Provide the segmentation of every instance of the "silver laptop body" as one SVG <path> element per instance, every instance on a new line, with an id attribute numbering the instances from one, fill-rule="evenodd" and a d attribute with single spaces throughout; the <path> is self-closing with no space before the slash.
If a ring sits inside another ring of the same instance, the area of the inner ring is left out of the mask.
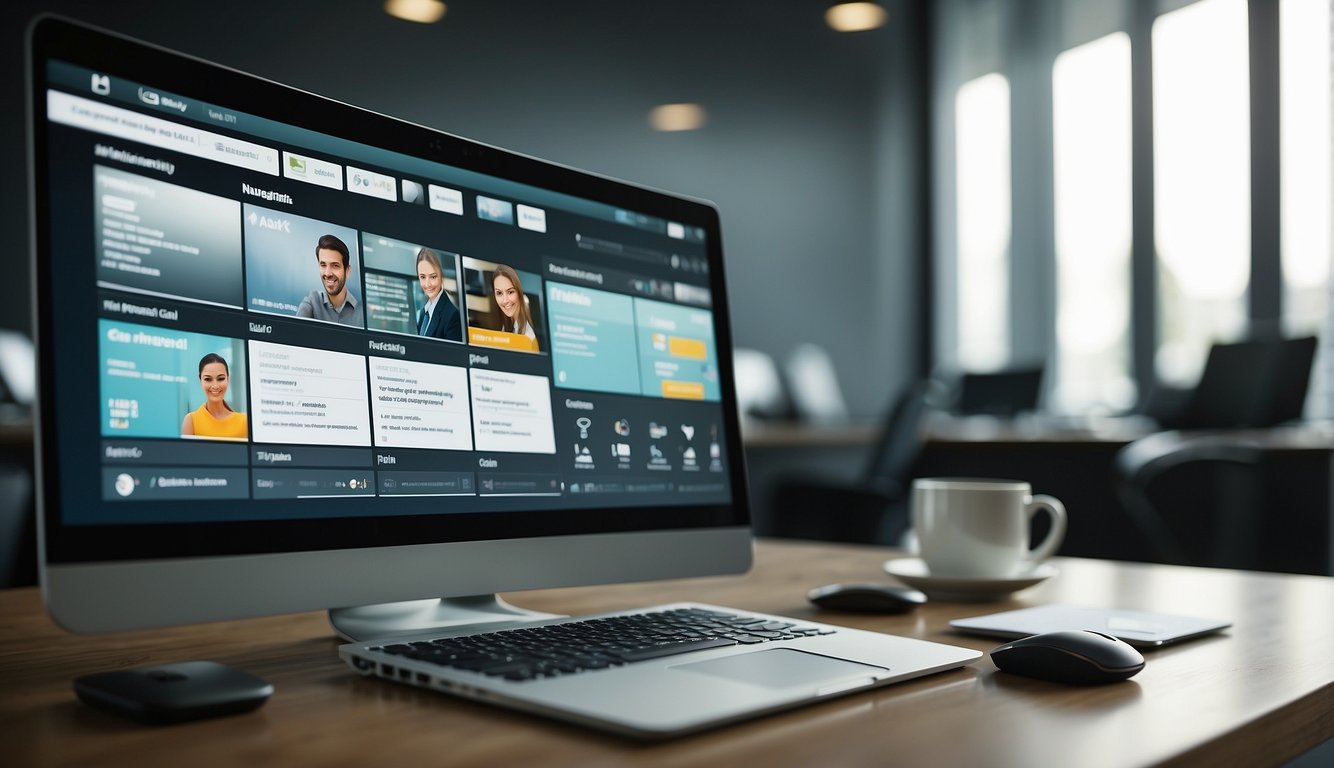
<path id="1" fill-rule="evenodd" d="M 606 668 L 519 681 L 409 658 L 401 653 L 403 646 L 477 633 L 478 629 L 404 636 L 340 646 L 340 657 L 361 673 L 645 739 L 672 737 L 812 702 L 960 667 L 981 657 L 978 651 L 927 641 L 697 603 L 678 603 L 643 609 L 513 625 L 507 628 L 535 627 L 616 616 L 682 609 L 700 609 L 789 625 L 807 636 L 702 650 Z M 385 651 L 393 645 L 400 653 Z"/>

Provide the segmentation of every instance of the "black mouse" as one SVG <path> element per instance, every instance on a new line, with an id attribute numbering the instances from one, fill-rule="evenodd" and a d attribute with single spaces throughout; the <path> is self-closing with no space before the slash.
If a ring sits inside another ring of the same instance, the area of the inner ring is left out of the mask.
<path id="1" fill-rule="evenodd" d="M 1012 673 L 1055 682 L 1079 685 L 1107 683 L 1127 679 L 1143 669 L 1146 661 L 1137 650 L 1120 639 L 1098 632 L 1086 630 L 1048 632 L 1016 640 L 993 649 L 990 653 L 992 660 L 999 669 Z"/>
<path id="2" fill-rule="evenodd" d="M 87 704 L 143 723 L 164 724 L 250 711 L 262 705 L 274 692 L 273 685 L 245 671 L 212 661 L 188 661 L 87 675 L 74 680 L 74 687 L 78 698 Z"/>
<path id="3" fill-rule="evenodd" d="M 917 590 L 885 584 L 833 584 L 811 590 L 807 596 L 808 600 L 819 607 L 839 611 L 863 613 L 892 614 L 907 612 L 927 602 L 926 595 Z"/>

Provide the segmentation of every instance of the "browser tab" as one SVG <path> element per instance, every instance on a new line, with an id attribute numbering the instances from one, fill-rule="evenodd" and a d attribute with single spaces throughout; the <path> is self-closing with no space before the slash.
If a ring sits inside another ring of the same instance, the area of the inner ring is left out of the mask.
<path id="1" fill-rule="evenodd" d="M 518 217 L 517 222 L 520 228 L 546 233 L 546 219 L 545 210 L 521 204 L 517 204 L 516 209 Z"/>
<path id="2" fill-rule="evenodd" d="M 429 198 L 429 205 L 432 209 L 456 215 L 463 215 L 464 209 L 463 196 L 461 192 L 455 189 L 429 184 L 428 188 Z"/>
<path id="3" fill-rule="evenodd" d="M 341 165 L 294 153 L 283 151 L 283 177 L 338 190 L 343 190 L 343 169 Z"/>
<path id="4" fill-rule="evenodd" d="M 350 166 L 347 166 L 348 182 L 348 191 L 382 199 L 393 202 L 397 202 L 398 198 L 396 179 L 394 177 Z"/>
<path id="5" fill-rule="evenodd" d="M 511 202 L 481 195 L 477 195 L 476 200 L 478 218 L 483 220 L 512 225 L 514 221 L 514 210 Z"/>

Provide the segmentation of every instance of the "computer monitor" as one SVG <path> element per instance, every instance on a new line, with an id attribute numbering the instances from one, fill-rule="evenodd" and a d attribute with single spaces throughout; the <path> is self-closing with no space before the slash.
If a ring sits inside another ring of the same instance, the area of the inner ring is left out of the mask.
<path id="1" fill-rule="evenodd" d="M 66 629 L 93 632 L 548 587 L 739 572 L 750 564 L 748 502 L 736 409 L 718 212 L 711 205 L 542 161 L 383 116 L 121 36 L 47 16 L 30 28 L 28 59 L 38 393 L 36 413 L 42 586 L 50 612 Z M 343 612 L 335 625 L 349 637 L 404 630 L 393 620 L 434 621 L 435 603 Z M 430 82 L 391 84 L 432 99 Z"/>

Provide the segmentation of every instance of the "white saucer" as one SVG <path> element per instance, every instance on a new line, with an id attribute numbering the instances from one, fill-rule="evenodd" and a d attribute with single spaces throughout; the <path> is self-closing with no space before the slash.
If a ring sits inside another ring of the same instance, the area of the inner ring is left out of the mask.
<path id="1" fill-rule="evenodd" d="M 886 561 L 882 566 L 885 571 L 907 585 L 923 592 L 931 599 L 966 602 L 994 601 L 1019 590 L 1035 585 L 1057 574 L 1058 570 L 1054 566 L 1045 563 L 1022 575 L 1004 578 L 952 577 L 930 575 L 925 563 L 920 558 L 900 558 Z"/>

